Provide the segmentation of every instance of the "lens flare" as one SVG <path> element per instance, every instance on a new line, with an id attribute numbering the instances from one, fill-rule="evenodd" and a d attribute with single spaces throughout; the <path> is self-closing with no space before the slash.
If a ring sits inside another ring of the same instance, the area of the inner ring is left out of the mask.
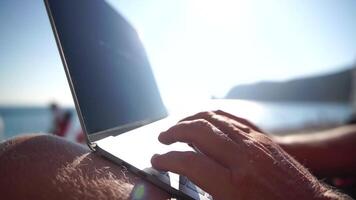
<path id="1" fill-rule="evenodd" d="M 137 185 L 134 189 L 133 194 L 132 197 L 133 195 L 133 200 L 139 200 L 143 199 L 145 192 L 145 186 L 142 184 Z"/>

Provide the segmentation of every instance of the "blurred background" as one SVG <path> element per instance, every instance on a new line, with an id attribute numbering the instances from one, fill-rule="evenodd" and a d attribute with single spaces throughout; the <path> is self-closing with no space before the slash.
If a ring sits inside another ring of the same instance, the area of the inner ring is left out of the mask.
<path id="1" fill-rule="evenodd" d="M 248 118 L 269 132 L 276 134 L 284 134 L 334 126 L 345 123 L 353 113 L 353 71 L 356 65 L 356 1 L 350 0 L 290 0 L 286 1 L 268 0 L 264 1 L 252 0 L 247 1 L 225 0 L 109 0 L 108 2 L 131 22 L 138 32 L 147 52 L 164 102 L 170 112 L 209 99 L 231 99 L 230 108 L 235 113 Z M 83 141 L 80 127 L 48 17 L 42 0 L 0 0 L 0 140 L 21 134 L 37 132 L 54 133 L 74 141 Z"/>

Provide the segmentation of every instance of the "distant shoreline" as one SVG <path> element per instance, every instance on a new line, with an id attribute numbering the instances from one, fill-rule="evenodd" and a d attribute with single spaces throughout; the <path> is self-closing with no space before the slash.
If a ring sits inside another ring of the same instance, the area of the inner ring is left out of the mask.
<path id="1" fill-rule="evenodd" d="M 348 69 L 330 74 L 311 77 L 296 79 L 280 82 L 261 82 L 253 84 L 241 85 L 236 86 L 231 89 L 226 96 L 227 99 L 240 99 L 256 101 L 273 102 L 324 102 L 347 103 L 351 102 L 353 87 L 353 68 Z"/>

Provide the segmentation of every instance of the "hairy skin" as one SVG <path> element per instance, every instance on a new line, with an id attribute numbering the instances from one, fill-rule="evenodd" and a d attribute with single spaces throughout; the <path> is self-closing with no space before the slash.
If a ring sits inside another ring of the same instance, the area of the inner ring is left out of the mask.
<path id="1" fill-rule="evenodd" d="M 206 133 L 223 137 L 226 142 L 239 142 L 238 153 L 224 149 L 216 155 L 212 152 L 204 152 L 204 148 L 195 141 L 189 142 L 198 152 L 173 152 L 153 158 L 152 162 L 156 167 L 176 171 L 189 177 L 205 190 L 214 195 L 215 199 L 349 199 L 346 195 L 339 194 L 323 185 L 304 168 L 267 136 L 260 133 L 259 129 L 246 120 L 220 111 L 199 114 L 185 119 L 180 125 L 192 125 L 185 132 L 190 133 L 195 133 L 202 130 Z M 53 136 L 43 135 L 27 135 L 8 140 L 0 144 L 0 189 L 1 197 L 5 199 L 151 199 L 168 199 L 170 195 L 126 171 L 124 167 L 115 165 L 91 152 L 84 146 L 78 145 Z M 176 135 L 170 137 L 168 133 L 177 130 L 175 125 L 169 132 L 161 135 L 160 140 L 167 144 L 183 139 Z M 230 157 L 239 161 L 234 164 L 221 162 Z M 218 149 L 219 145 L 210 145 L 214 149 Z M 241 134 L 238 139 L 232 133 Z M 189 134 L 185 134 L 185 139 L 189 139 Z M 188 172 L 184 166 L 190 167 Z"/>
<path id="2" fill-rule="evenodd" d="M 71 199 L 75 200 L 84 199 L 134 199 L 138 197 L 142 199 L 168 199 L 169 195 L 158 188 L 142 180 L 129 172 L 126 171 L 124 167 L 115 165 L 91 152 L 84 146 L 75 144 L 56 137 L 45 135 L 27 135 L 8 140 L 0 144 L 0 191 L 2 199 L 33 199 L 37 200 L 60 199 Z M 138 194 L 136 188 L 140 188 Z"/>
<path id="3" fill-rule="evenodd" d="M 185 175 L 203 189 L 211 194 L 216 200 L 241 199 L 324 199 L 347 199 L 349 198 L 330 190 L 322 184 L 269 137 L 267 135 L 260 133 L 259 129 L 243 119 L 221 111 L 199 113 L 183 120 L 160 135 L 159 140 L 163 143 L 168 145 L 177 142 L 184 142 L 189 144 L 197 150 L 196 152 L 171 152 L 161 155 L 157 155 L 152 158 L 152 162 L 153 166 L 159 169 L 171 171 Z"/>
<path id="4" fill-rule="evenodd" d="M 356 151 L 356 125 L 345 125 L 340 127 L 315 133 L 310 133 L 285 136 L 277 136 L 273 138 L 282 148 L 292 155 L 305 166 L 312 171 L 313 174 L 322 177 L 356 177 L 356 156 L 349 156 L 351 155 L 355 155 Z"/>

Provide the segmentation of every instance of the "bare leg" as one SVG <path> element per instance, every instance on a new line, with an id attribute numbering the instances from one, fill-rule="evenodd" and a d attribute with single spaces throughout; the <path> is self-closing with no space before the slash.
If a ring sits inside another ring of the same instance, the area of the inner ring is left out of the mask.
<path id="1" fill-rule="evenodd" d="M 53 136 L 43 135 L 28 135 L 11 139 L 0 144 L 0 190 L 2 199 L 37 199 L 35 200 L 48 199 L 168 199 L 169 195 L 158 188 L 144 181 L 126 170 L 123 166 L 118 166 L 91 152 L 84 146 L 78 145 Z"/>

